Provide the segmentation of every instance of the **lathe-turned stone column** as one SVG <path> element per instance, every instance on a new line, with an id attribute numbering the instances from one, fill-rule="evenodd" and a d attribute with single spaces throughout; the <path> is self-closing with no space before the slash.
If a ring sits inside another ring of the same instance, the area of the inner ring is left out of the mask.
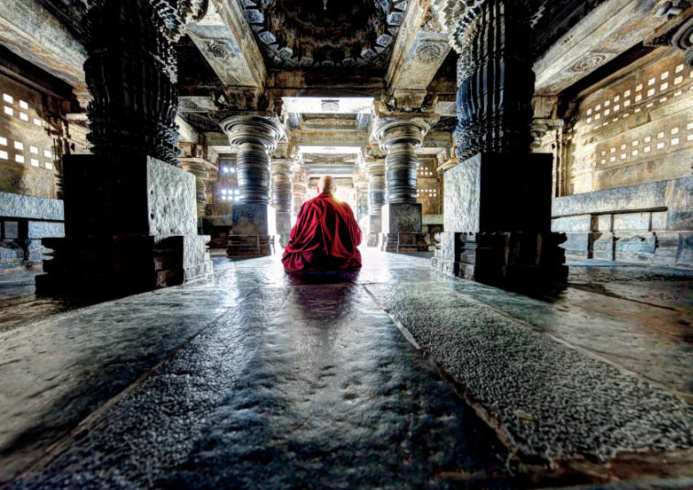
<path id="1" fill-rule="evenodd" d="M 385 204 L 385 163 L 384 158 L 371 157 L 367 162 L 369 193 L 369 206 L 368 229 L 367 246 L 372 247 L 377 247 L 382 229 L 382 209 Z"/>
<path id="2" fill-rule="evenodd" d="M 273 159 L 271 163 L 271 204 L 276 212 L 276 232 L 279 237 L 279 242 L 283 248 L 289 242 L 289 236 L 292 224 L 291 218 L 292 202 L 293 197 L 292 190 L 292 172 L 291 167 L 293 162 L 289 159 Z"/>
<path id="3" fill-rule="evenodd" d="M 88 114 L 93 155 L 65 155 L 62 163 L 66 237 L 43 240 L 44 246 L 53 250 L 52 259 L 44 262 L 45 274 L 36 278 L 37 292 L 55 294 L 75 293 L 109 297 L 174 285 L 210 274 L 213 269 L 206 248 L 207 237 L 197 235 L 195 178 L 178 166 L 178 135 L 175 120 L 178 102 L 175 41 L 182 35 L 185 22 L 204 13 L 207 3 L 203 0 L 173 3 L 150 0 L 95 0 L 88 3 L 84 29 L 85 77 L 91 97 Z"/>
<path id="4" fill-rule="evenodd" d="M 232 208 L 232 227 L 227 253 L 228 257 L 251 257 L 271 255 L 276 229 L 276 216 L 274 208 L 270 205 L 270 153 L 274 151 L 279 140 L 284 134 L 276 118 L 262 115 L 243 115 L 229 117 L 221 122 L 221 127 L 229 137 L 231 145 L 238 148 L 236 167 L 239 195 Z"/>
<path id="5" fill-rule="evenodd" d="M 292 223 L 294 223 L 302 205 L 306 201 L 307 188 L 307 184 L 302 180 L 294 180 L 292 184 Z"/>
<path id="6" fill-rule="evenodd" d="M 526 45 L 531 36 L 528 0 L 476 0 L 472 2 L 460 2 L 456 0 L 432 0 L 432 11 L 447 32 L 452 46 L 459 54 L 457 75 L 458 79 L 456 140 L 459 165 L 446 171 L 444 178 L 444 232 L 441 237 L 441 247 L 432 264 L 440 270 L 466 278 L 499 285 L 526 286 L 552 279 L 565 280 L 564 252 L 558 245 L 564 238 L 551 232 L 552 154 L 530 154 L 534 76 L 531 52 Z"/>
<path id="7" fill-rule="evenodd" d="M 201 220 L 205 215 L 205 210 L 207 202 L 207 193 L 206 182 L 210 179 L 211 171 L 215 165 L 203 158 L 195 157 L 189 158 L 181 158 L 181 167 L 190 173 L 195 176 L 196 203 L 197 207 L 198 226 L 201 226 Z"/>
<path id="8" fill-rule="evenodd" d="M 427 248 L 422 231 L 422 205 L 416 202 L 417 178 L 417 166 L 418 162 L 415 151 L 421 144 L 426 133 L 431 126 L 421 118 L 400 117 L 396 118 L 384 118 L 377 121 L 372 137 L 387 154 L 385 161 L 386 203 L 382 208 L 382 250 L 393 252 L 425 251 Z"/>

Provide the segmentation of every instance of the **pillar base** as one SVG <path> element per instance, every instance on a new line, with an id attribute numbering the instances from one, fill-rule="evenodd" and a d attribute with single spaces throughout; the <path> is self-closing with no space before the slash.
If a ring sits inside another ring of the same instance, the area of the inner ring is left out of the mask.
<path id="1" fill-rule="evenodd" d="M 378 247 L 380 238 L 380 233 L 369 233 L 367 239 L 367 246 L 370 247 Z"/>
<path id="2" fill-rule="evenodd" d="M 205 246 L 210 237 L 198 235 L 195 198 L 195 178 L 186 171 L 145 155 L 131 154 L 127 155 L 71 155 L 63 158 L 65 227 L 66 238 L 43 238 L 42 245 L 53 250 L 52 259 L 44 261 L 44 274 L 36 278 L 37 292 L 43 294 L 69 294 L 107 297 L 129 294 L 175 285 L 210 275 L 213 267 Z"/>
<path id="3" fill-rule="evenodd" d="M 100 296 L 115 296 L 131 294 L 177 285 L 210 276 L 213 272 L 212 263 L 206 249 L 207 236 L 191 235 L 157 236 L 128 235 L 104 237 L 71 237 L 42 239 L 43 245 L 52 250 L 52 259 L 43 261 L 45 274 L 36 277 L 36 293 L 49 295 L 58 294 Z"/>
<path id="4" fill-rule="evenodd" d="M 487 234 L 444 232 L 440 234 L 441 242 L 432 261 L 432 267 L 441 272 L 466 279 L 501 287 L 521 288 L 539 286 L 555 282 L 567 282 L 568 267 L 564 265 L 565 253 L 558 245 L 565 240 L 565 236 L 557 233 L 515 232 L 504 232 Z"/>
<path id="5" fill-rule="evenodd" d="M 230 258 L 250 258 L 268 256 L 274 254 L 275 242 L 275 235 L 233 235 L 228 238 L 227 256 Z"/>
<path id="6" fill-rule="evenodd" d="M 369 231 L 367 239 L 367 247 L 377 247 L 379 243 L 380 233 L 382 229 L 382 216 L 378 214 L 370 214 L 368 217 L 368 229 Z"/>
<path id="7" fill-rule="evenodd" d="M 423 252 L 428 251 L 428 246 L 425 240 L 425 234 L 421 233 L 382 233 L 381 251 L 394 253 L 409 252 Z"/>
<path id="8" fill-rule="evenodd" d="M 279 243 L 281 247 L 285 247 L 289 241 L 290 232 L 292 227 L 291 218 L 291 213 L 287 211 L 276 211 L 276 232 Z"/>

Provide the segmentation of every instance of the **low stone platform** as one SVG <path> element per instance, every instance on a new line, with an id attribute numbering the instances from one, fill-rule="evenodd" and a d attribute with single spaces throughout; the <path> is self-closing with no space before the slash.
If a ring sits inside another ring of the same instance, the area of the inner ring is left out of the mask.
<path id="1" fill-rule="evenodd" d="M 38 318 L 27 302 L 0 305 L 0 374 L 3 380 L 0 401 L 0 479 L 12 488 L 79 487 L 266 487 L 501 488 L 660 481 L 663 488 L 684 488 L 693 476 L 693 409 L 681 399 L 692 394 L 691 371 L 693 352 L 685 347 L 692 308 L 686 289 L 693 279 L 689 273 L 634 268 L 575 265 L 569 287 L 532 298 L 432 272 L 426 258 L 363 250 L 364 267 L 360 272 L 286 275 L 277 256 L 233 262 L 217 257 L 215 280 L 170 288 Z"/>

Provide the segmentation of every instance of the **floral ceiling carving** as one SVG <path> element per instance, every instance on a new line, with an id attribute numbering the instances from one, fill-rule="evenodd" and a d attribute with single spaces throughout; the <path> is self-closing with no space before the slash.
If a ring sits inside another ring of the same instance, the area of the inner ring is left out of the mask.
<path id="1" fill-rule="evenodd" d="M 288 0 L 244 0 L 245 13 L 271 69 L 297 69 L 351 67 L 380 70 L 385 68 L 401 24 L 404 20 L 407 0 L 363 0 L 341 1 L 306 0 L 299 2 Z"/>

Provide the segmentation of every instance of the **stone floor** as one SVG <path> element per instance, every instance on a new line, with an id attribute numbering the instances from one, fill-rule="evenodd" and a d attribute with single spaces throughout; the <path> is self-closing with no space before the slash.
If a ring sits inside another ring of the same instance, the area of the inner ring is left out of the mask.
<path id="1" fill-rule="evenodd" d="M 368 249 L 364 255 L 364 267 L 359 273 L 286 275 L 276 257 L 233 262 L 215 259 L 216 279 L 91 305 L 33 297 L 31 275 L 0 277 L 0 478 L 10 488 L 121 488 L 144 487 L 169 488 L 519 488 L 611 483 L 608 488 L 671 488 L 693 488 L 693 408 L 693 350 L 691 272 L 591 263 L 573 263 L 569 287 L 527 296 L 443 276 L 430 270 L 424 257 L 384 254 Z"/>

